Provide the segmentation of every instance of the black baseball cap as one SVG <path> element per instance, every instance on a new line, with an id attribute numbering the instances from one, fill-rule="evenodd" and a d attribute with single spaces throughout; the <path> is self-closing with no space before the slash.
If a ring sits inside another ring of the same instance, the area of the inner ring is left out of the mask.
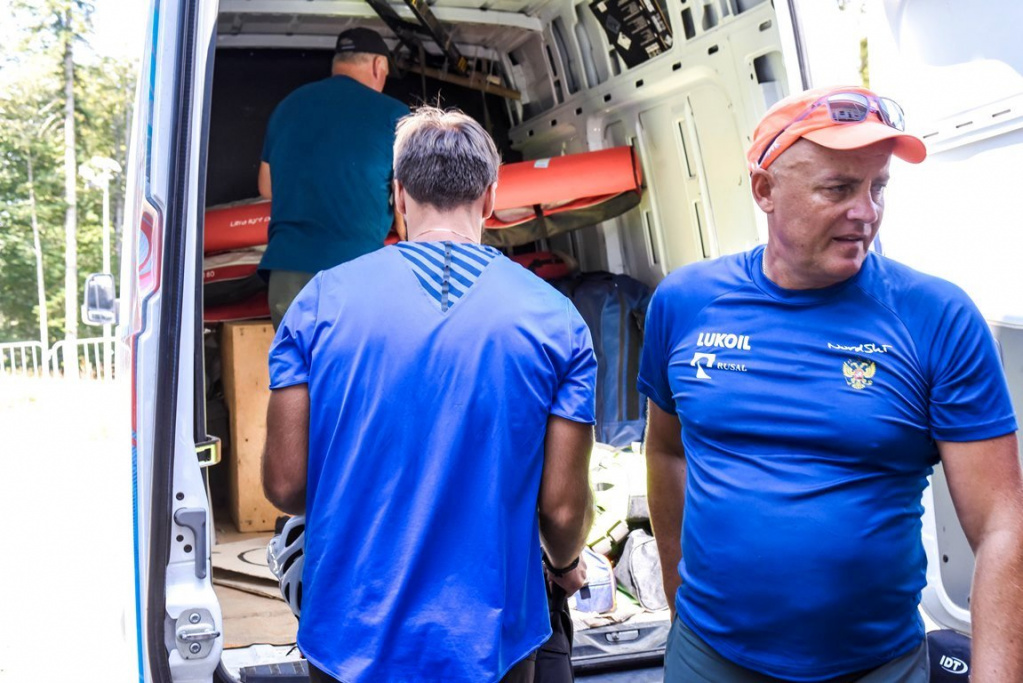
<path id="1" fill-rule="evenodd" d="M 390 57 L 390 53 L 384 40 L 377 32 L 371 29 L 360 27 L 345 30 L 339 34 L 335 49 L 336 54 L 350 52 L 367 53 Z"/>

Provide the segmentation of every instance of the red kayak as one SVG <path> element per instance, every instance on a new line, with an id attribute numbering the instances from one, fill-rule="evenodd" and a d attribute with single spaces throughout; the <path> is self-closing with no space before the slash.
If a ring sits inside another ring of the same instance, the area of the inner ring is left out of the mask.
<path id="1" fill-rule="evenodd" d="M 638 204 L 642 193 L 642 171 L 634 149 L 628 145 L 609 149 L 502 165 L 500 169 L 494 214 L 485 224 L 484 242 L 499 247 L 516 246 L 595 224 L 622 214 Z"/>
<path id="2" fill-rule="evenodd" d="M 484 243 L 502 247 L 515 246 L 601 222 L 621 214 L 638 204 L 642 191 L 642 172 L 634 149 L 627 145 L 608 149 L 501 165 L 494 214 L 485 224 Z M 207 208 L 204 235 L 204 254 L 252 247 L 266 244 L 270 213 L 270 200 L 258 198 Z M 393 243 L 397 239 L 392 233 L 384 243 Z"/>

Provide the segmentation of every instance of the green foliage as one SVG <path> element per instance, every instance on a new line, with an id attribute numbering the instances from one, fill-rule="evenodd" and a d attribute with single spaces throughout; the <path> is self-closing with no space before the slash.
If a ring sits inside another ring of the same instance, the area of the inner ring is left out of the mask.
<path id="1" fill-rule="evenodd" d="M 34 210 L 39 231 L 50 344 L 64 337 L 65 212 L 64 187 L 64 51 L 67 40 L 73 42 L 76 158 L 79 167 L 92 157 L 108 157 L 124 166 L 136 65 L 94 54 L 86 42 L 93 5 L 92 0 L 17 0 L 10 6 L 19 39 L 8 45 L 0 45 L 0 292 L 0 342 L 33 340 L 39 338 L 39 312 L 32 216 Z M 77 266 L 80 294 L 88 273 L 102 270 L 102 191 L 86 183 L 80 173 L 77 179 Z M 124 174 L 110 180 L 110 203 L 112 270 L 117 271 L 117 217 L 124 198 Z M 97 330 L 81 327 L 80 336 L 92 336 Z"/>
<path id="2" fill-rule="evenodd" d="M 31 221 L 32 207 L 31 196 L 34 190 L 36 219 L 40 228 L 46 288 L 60 290 L 64 270 L 62 229 L 64 207 L 62 177 L 60 172 L 61 128 L 52 103 L 52 88 L 44 80 L 24 82 L 0 101 L 0 289 L 6 293 L 0 301 L 0 340 L 11 341 L 38 338 L 35 256 Z M 30 186 L 29 165 L 33 176 Z"/>

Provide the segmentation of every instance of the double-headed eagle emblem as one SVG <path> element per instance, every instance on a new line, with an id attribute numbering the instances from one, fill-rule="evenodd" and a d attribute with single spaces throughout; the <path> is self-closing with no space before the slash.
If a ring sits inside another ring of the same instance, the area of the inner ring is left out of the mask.
<path id="1" fill-rule="evenodd" d="M 843 374 L 848 385 L 855 389 L 859 390 L 864 388 L 873 384 L 872 379 L 876 372 L 876 366 L 874 362 L 863 362 L 852 360 L 846 360 L 843 366 Z"/>

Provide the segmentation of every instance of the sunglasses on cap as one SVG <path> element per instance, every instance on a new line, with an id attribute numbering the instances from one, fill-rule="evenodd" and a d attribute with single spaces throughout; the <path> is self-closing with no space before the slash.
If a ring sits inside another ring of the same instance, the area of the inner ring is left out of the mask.
<path id="1" fill-rule="evenodd" d="M 905 132 L 905 117 L 903 109 L 895 101 L 885 97 L 878 97 L 856 92 L 835 92 L 822 97 L 810 105 L 804 112 L 784 126 L 770 141 L 765 147 L 757 163 L 757 167 L 763 167 L 765 159 L 775 153 L 774 144 L 784 132 L 797 123 L 805 119 L 821 106 L 825 106 L 832 121 L 837 124 L 858 123 L 865 121 L 871 112 L 876 113 L 882 122 L 892 128 L 901 132 Z"/>

